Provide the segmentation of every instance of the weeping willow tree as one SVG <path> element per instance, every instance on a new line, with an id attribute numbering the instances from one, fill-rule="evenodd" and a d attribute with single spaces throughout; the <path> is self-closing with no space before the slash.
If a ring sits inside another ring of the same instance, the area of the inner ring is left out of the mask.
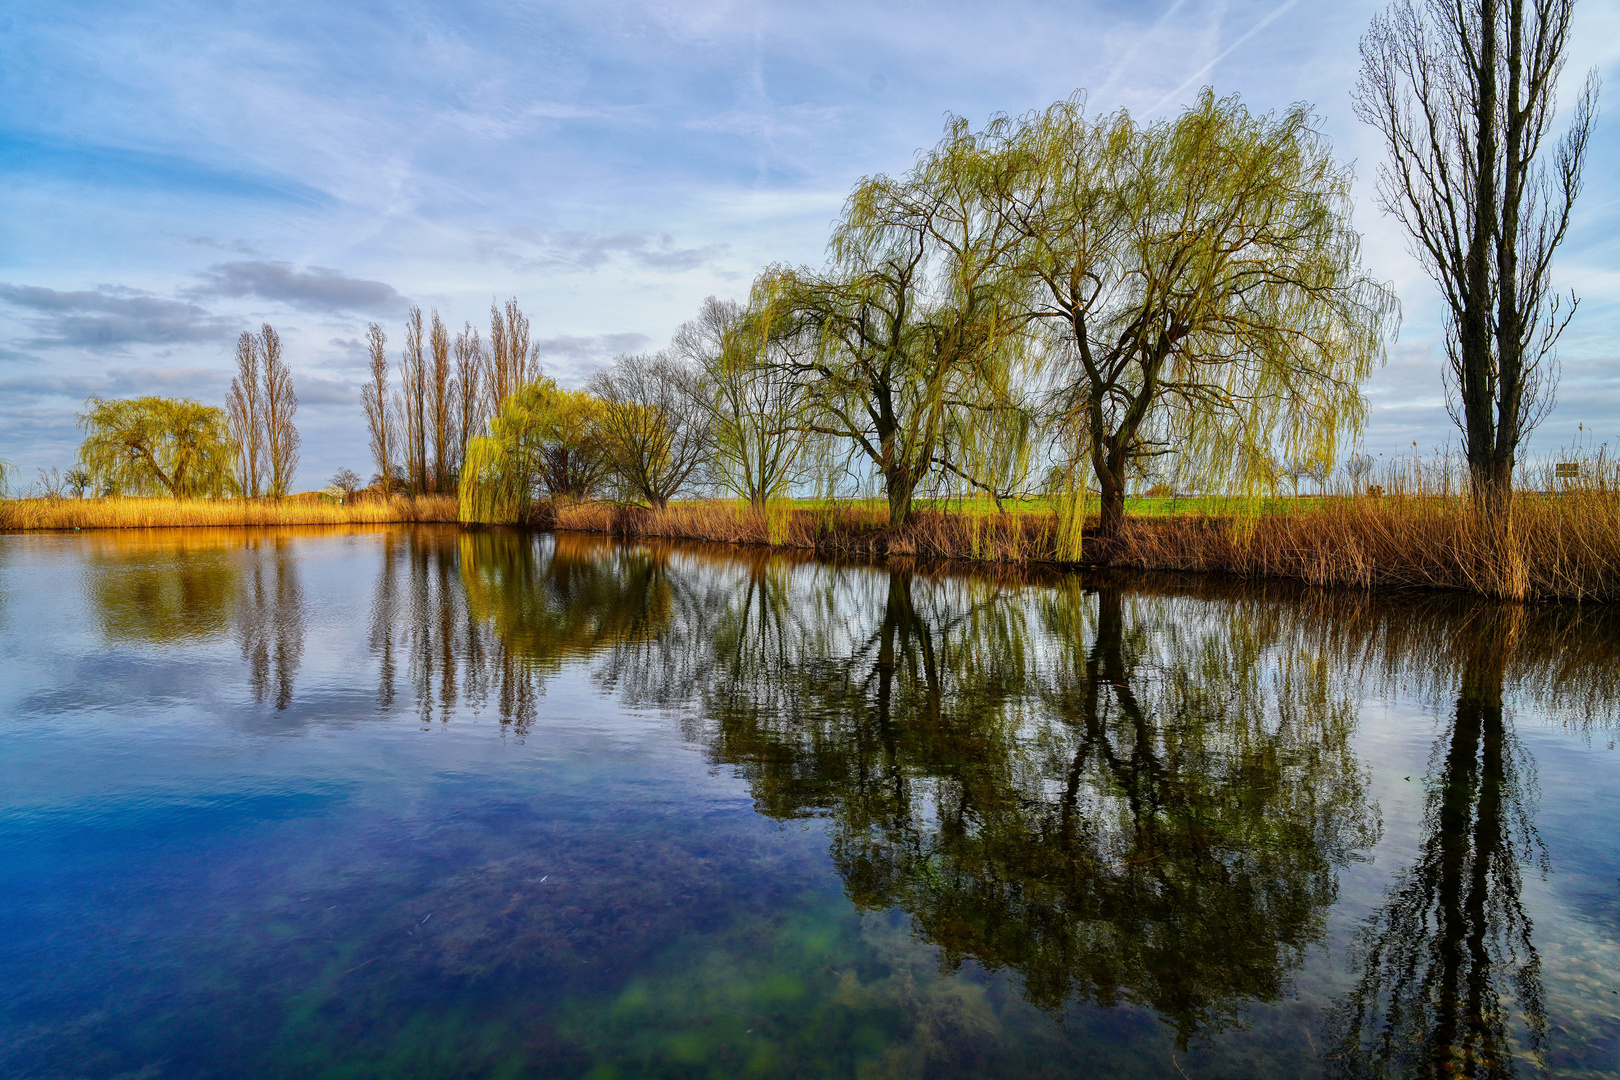
<path id="1" fill-rule="evenodd" d="M 97 490 L 107 494 L 168 495 L 175 498 L 216 497 L 237 489 L 232 473 L 236 452 L 224 411 L 192 400 L 146 397 L 110 400 L 91 396 L 77 421 L 85 436 L 78 453 L 80 466 L 90 475 Z"/>
<path id="2" fill-rule="evenodd" d="M 961 484 L 996 494 L 993 475 L 1008 473 L 1010 441 L 984 439 L 986 431 L 1016 437 L 1024 428 L 1015 418 L 1017 371 L 1029 354 L 1016 297 L 1016 279 L 1006 272 L 1020 239 L 1004 203 L 984 196 L 996 186 L 985 177 L 1006 164 L 959 121 L 942 142 L 899 179 L 882 176 L 862 180 L 851 194 L 830 245 L 831 261 L 824 271 L 776 268 L 760 276 L 751 305 L 781 347 L 770 355 L 775 376 L 804 391 L 809 403 L 800 427 L 844 446 L 870 467 L 884 487 L 891 527 L 904 526 L 917 491 L 926 483 Z"/>
<path id="3" fill-rule="evenodd" d="M 1367 410 L 1359 387 L 1381 358 L 1398 312 L 1391 292 L 1361 271 L 1358 234 L 1351 228 L 1350 171 L 1337 165 L 1306 107 L 1255 117 L 1234 97 L 1218 99 L 1209 91 L 1176 119 L 1139 127 L 1125 112 L 1089 119 L 1078 96 L 1022 118 L 996 118 L 984 134 L 1007 162 L 999 192 L 1023 237 L 1016 262 L 1032 324 L 1048 328 L 1050 350 L 1067 365 L 1054 410 L 1067 452 L 1067 490 L 1072 503 L 1088 485 L 1076 473 L 1087 464 L 1103 500 L 1099 536 L 1111 539 L 1122 527 L 1126 482 L 1156 458 L 1161 472 L 1189 485 L 1254 490 L 1274 484 L 1276 460 L 1330 463 L 1337 447 L 1360 431 Z"/>
<path id="4" fill-rule="evenodd" d="M 553 380 L 543 377 L 528 383 L 502 401 L 500 413 L 489 422 L 489 434 L 468 440 L 459 488 L 459 519 L 465 523 L 511 523 L 527 521 L 536 492 L 544 491 L 554 499 L 584 499 L 596 493 L 606 478 L 608 465 L 600 430 L 602 404 L 589 393 L 560 389 Z"/>

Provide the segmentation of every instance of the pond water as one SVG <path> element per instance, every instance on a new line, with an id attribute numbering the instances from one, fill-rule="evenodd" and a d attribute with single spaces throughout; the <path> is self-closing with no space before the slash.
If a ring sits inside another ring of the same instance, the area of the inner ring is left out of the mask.
<path id="1" fill-rule="evenodd" d="M 920 564 L 840 565 L 754 551 L 419 526 L 384 531 L 167 531 L 0 537 L 0 1076 L 33 1077 L 990 1077 L 1613 1076 L 1620 1071 L 1620 619 L 1599 609 L 1504 607 L 1439 595 L 1374 597 L 1174 578 L 994 573 Z"/>

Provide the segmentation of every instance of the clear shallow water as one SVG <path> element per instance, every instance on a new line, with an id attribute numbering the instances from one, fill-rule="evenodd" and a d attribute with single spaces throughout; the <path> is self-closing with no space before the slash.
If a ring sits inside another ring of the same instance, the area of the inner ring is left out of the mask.
<path id="1" fill-rule="evenodd" d="M 913 565 L 841 566 L 732 550 L 416 527 L 385 532 L 170 532 L 0 537 L 0 1069 L 5 1077 L 512 1076 L 1613 1076 L 1620 1068 L 1620 782 L 1616 767 L 1620 626 L 1595 610 L 1503 608 L 1446 597 L 1369 598 L 1152 578 L 985 575 Z"/>

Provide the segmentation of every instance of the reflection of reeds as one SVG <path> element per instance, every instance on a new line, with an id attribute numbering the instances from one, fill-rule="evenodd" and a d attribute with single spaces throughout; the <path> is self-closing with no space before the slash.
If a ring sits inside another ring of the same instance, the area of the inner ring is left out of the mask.
<path id="1" fill-rule="evenodd" d="M 149 498 L 66 499 L 25 499 L 0 502 L 0 531 L 188 527 L 377 524 L 403 522 L 455 522 L 458 508 L 454 497 L 428 496 L 414 499 L 399 497 L 341 504 L 322 499 L 238 500 Z"/>

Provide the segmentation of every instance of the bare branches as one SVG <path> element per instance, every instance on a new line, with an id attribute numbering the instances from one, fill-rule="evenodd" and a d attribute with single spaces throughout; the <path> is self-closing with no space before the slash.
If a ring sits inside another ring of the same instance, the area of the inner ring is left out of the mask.
<path id="1" fill-rule="evenodd" d="M 368 425 L 370 451 L 384 495 L 391 494 L 395 467 L 395 444 L 396 424 L 394 412 L 391 408 L 388 387 L 388 367 L 386 355 L 386 334 L 377 323 L 368 325 L 367 337 L 370 363 L 370 381 L 362 388 L 362 401 Z"/>
<path id="2" fill-rule="evenodd" d="M 290 493 L 300 456 L 300 436 L 293 422 L 299 403 L 283 353 L 279 336 L 270 324 L 264 324 L 261 330 L 259 348 L 263 364 L 265 444 L 268 464 L 268 495 L 273 498 L 283 498 Z"/>
<path id="3" fill-rule="evenodd" d="M 1506 513 L 1518 446 L 1552 406 L 1557 377 L 1555 345 L 1573 307 L 1560 318 L 1560 302 L 1549 294 L 1552 255 L 1566 234 L 1574 201 L 1579 194 L 1598 90 L 1595 72 L 1588 78 L 1549 167 L 1538 157 L 1556 107 L 1554 88 L 1564 63 L 1575 0 L 1402 0 L 1376 19 L 1362 41 L 1363 72 L 1354 97 L 1357 114 L 1383 134 L 1390 156 L 1379 172 L 1380 205 L 1407 227 L 1417 253 L 1445 296 L 1450 313 L 1446 379 L 1449 411 L 1464 435 L 1476 497 Z"/>
<path id="4" fill-rule="evenodd" d="M 626 494 L 661 510 L 686 487 L 701 479 L 710 454 L 709 426 L 699 371 L 667 354 L 621 354 L 611 367 L 594 375 L 588 387 L 601 401 L 600 423 L 605 451 Z"/>
<path id="5" fill-rule="evenodd" d="M 227 399 L 227 413 L 229 426 L 236 449 L 235 471 L 238 486 L 243 497 L 256 499 L 262 492 L 261 477 L 264 464 L 264 425 L 259 348 L 253 334 L 244 331 L 239 337 L 236 354 L 237 374 L 233 379 Z"/>

